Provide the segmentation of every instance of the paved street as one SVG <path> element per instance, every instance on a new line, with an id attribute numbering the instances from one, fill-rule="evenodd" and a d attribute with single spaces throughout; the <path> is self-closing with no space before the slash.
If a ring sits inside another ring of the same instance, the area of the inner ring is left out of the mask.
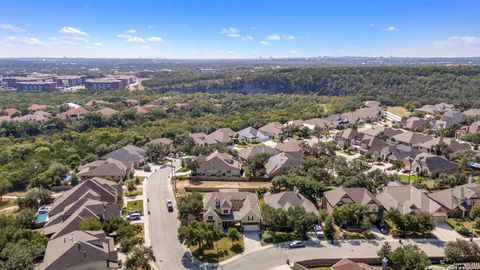
<path id="1" fill-rule="evenodd" d="M 286 248 L 285 245 L 280 245 L 255 252 L 226 262 L 222 264 L 224 270 L 240 270 L 248 268 L 250 270 L 282 269 L 282 265 L 286 265 L 287 257 L 292 262 L 310 259 L 321 258 L 372 258 L 377 257 L 376 253 L 384 241 L 373 240 L 375 241 L 348 240 L 350 241 L 341 241 L 333 245 L 326 241 L 316 242 L 309 242 L 307 248 L 293 249 Z M 404 244 L 416 244 L 430 256 L 443 256 L 443 248 L 444 242 L 437 240 L 427 240 L 420 239 L 416 240 L 404 240 Z M 393 249 L 401 245 L 396 241 L 390 242 Z"/>
<path id="2" fill-rule="evenodd" d="M 149 200 L 147 207 L 151 213 L 148 217 L 148 229 L 151 242 L 156 259 L 156 267 L 161 270 L 178 269 L 202 269 L 202 265 L 192 258 L 186 247 L 179 243 L 177 236 L 177 231 L 180 224 L 177 218 L 177 213 L 173 191 L 170 185 L 168 178 L 172 171 L 171 166 L 169 165 L 158 168 L 157 171 L 153 172 L 144 185 L 146 186 L 146 193 Z M 171 198 L 175 206 L 173 212 L 168 212 L 166 205 L 167 198 Z M 180 165 L 180 161 L 176 161 L 174 164 L 177 169 Z"/>

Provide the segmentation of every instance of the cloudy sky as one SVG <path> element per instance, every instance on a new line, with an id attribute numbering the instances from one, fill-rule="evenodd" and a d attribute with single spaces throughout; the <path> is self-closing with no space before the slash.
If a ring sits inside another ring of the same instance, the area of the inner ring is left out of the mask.
<path id="1" fill-rule="evenodd" d="M 480 0 L 454 0 L 328 0 L 195 0 L 148 1 L 98 0 L 94 1 L 70 0 L 2 0 L 0 6 L 0 57 L 105 57 L 125 58 L 148 57 L 181 58 L 247 58 L 270 57 L 328 56 L 480 56 Z"/>

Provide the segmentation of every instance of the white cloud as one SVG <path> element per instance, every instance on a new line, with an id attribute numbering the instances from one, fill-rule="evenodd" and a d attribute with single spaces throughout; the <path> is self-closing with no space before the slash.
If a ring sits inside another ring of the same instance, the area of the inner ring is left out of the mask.
<path id="1" fill-rule="evenodd" d="M 260 44 L 266 46 L 270 45 L 271 43 L 268 41 L 260 41 Z"/>
<path id="2" fill-rule="evenodd" d="M 153 25 L 149 25 L 148 24 L 147 29 L 149 29 L 149 30 L 154 28 L 154 26 Z"/>
<path id="3" fill-rule="evenodd" d="M 127 39 L 133 37 L 131 35 L 125 34 L 118 34 L 117 37 Z"/>
<path id="4" fill-rule="evenodd" d="M 125 32 L 132 34 L 134 34 L 138 32 L 134 29 L 130 29 Z"/>
<path id="5" fill-rule="evenodd" d="M 153 42 L 161 42 L 163 41 L 161 37 L 157 36 L 151 36 L 148 40 L 148 41 Z"/>
<path id="6" fill-rule="evenodd" d="M 126 42 L 137 43 L 146 43 L 146 42 L 143 38 L 137 37 L 133 36 L 135 37 L 131 37 L 126 39 L 128 41 Z"/>
<path id="7" fill-rule="evenodd" d="M 232 38 L 238 38 L 242 40 L 248 41 L 249 40 L 253 40 L 253 36 L 249 35 L 244 36 L 239 33 L 241 32 L 237 29 L 233 27 L 229 27 L 227 28 L 223 28 L 220 30 L 220 34 L 222 34 Z"/>
<path id="8" fill-rule="evenodd" d="M 383 29 L 383 31 L 390 32 L 397 32 L 398 30 L 397 28 L 393 26 L 389 26 L 389 27 Z"/>
<path id="9" fill-rule="evenodd" d="M 147 45 L 141 45 L 140 48 L 144 49 L 148 49 L 151 47 Z"/>
<path id="10" fill-rule="evenodd" d="M 283 35 L 275 34 L 271 34 L 267 36 L 266 39 L 271 41 L 288 40 L 293 40 L 296 38 L 292 35 Z"/>
<path id="11" fill-rule="evenodd" d="M 367 25 L 370 27 L 372 27 L 376 25 L 372 23 L 371 23 Z"/>
<path id="12" fill-rule="evenodd" d="M 67 26 L 66 27 L 62 27 L 59 32 L 61 34 L 69 35 L 82 36 L 88 36 L 88 33 L 84 32 L 79 29 L 73 27 Z"/>
<path id="13" fill-rule="evenodd" d="M 231 35 L 235 35 L 239 33 L 238 29 L 237 29 L 233 27 L 228 27 L 230 28 L 222 28 L 220 31 L 221 34 Z"/>
<path id="14" fill-rule="evenodd" d="M 34 37 L 22 37 L 12 36 L 8 36 L 3 39 L 3 40 L 8 43 L 19 44 L 23 45 L 36 46 L 41 46 L 45 45 L 45 43 L 38 39 Z"/>
<path id="15" fill-rule="evenodd" d="M 99 42 L 96 42 L 92 44 L 97 47 L 102 47 L 103 45 L 103 44 Z"/>
<path id="16" fill-rule="evenodd" d="M 439 48 L 443 48 L 451 46 L 465 46 L 480 45 L 480 37 L 478 36 L 451 36 L 441 41 L 437 41 L 433 43 L 434 47 Z"/>
<path id="17" fill-rule="evenodd" d="M 298 51 L 294 50 L 290 50 L 289 49 L 288 54 L 294 55 L 298 55 L 300 53 Z"/>
<path id="18" fill-rule="evenodd" d="M 0 29 L 3 30 L 9 31 L 12 32 L 25 32 L 25 30 L 23 28 L 9 24 L 0 24 Z"/>

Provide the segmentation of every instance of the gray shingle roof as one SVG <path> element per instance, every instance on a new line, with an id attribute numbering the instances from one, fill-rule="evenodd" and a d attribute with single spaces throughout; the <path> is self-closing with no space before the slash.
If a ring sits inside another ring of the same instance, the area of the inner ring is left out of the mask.
<path id="1" fill-rule="evenodd" d="M 274 194 L 269 193 L 265 194 L 265 203 L 270 206 L 277 209 L 281 208 L 288 211 L 288 208 L 296 206 L 302 206 L 307 212 L 311 212 L 317 214 L 319 213 L 316 208 L 312 202 L 306 198 L 302 194 L 292 191 L 285 191 L 287 192 L 282 192 Z"/>

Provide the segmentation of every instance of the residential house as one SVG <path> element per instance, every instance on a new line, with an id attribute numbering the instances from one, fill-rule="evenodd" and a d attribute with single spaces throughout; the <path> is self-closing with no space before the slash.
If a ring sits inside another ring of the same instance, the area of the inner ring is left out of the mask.
<path id="1" fill-rule="evenodd" d="M 206 146 L 215 144 L 216 142 L 211 139 L 208 135 L 202 132 L 198 132 L 200 133 L 189 133 L 190 139 L 191 137 L 194 142 L 194 143 L 200 146 Z"/>
<path id="2" fill-rule="evenodd" d="M 373 121 L 378 119 L 382 117 L 384 113 L 383 107 L 369 107 L 365 108 L 361 108 L 356 110 L 352 112 L 344 113 L 343 116 L 347 119 L 348 123 L 363 123 Z"/>
<path id="3" fill-rule="evenodd" d="M 126 101 L 128 105 L 132 107 L 139 106 L 141 105 L 140 101 L 133 99 L 127 99 Z"/>
<path id="4" fill-rule="evenodd" d="M 312 118 L 314 119 L 310 119 L 303 122 L 303 126 L 304 126 L 312 130 L 316 127 L 322 127 L 320 128 L 330 129 L 334 128 L 334 123 L 331 123 L 333 122 L 326 119 L 316 118 Z"/>
<path id="5" fill-rule="evenodd" d="M 323 119 L 330 122 L 331 123 L 332 123 L 333 128 L 337 128 L 343 126 L 348 123 L 349 119 L 348 121 L 347 117 L 341 114 L 333 114 Z"/>
<path id="6" fill-rule="evenodd" d="M 443 207 L 447 213 L 449 217 L 463 217 L 468 216 L 471 209 L 475 202 L 480 201 L 480 185 L 476 183 L 469 183 L 452 188 L 441 190 L 428 194 L 428 196 Z"/>
<path id="7" fill-rule="evenodd" d="M 398 160 L 403 161 L 405 165 L 409 164 L 409 162 L 414 160 L 417 155 L 420 151 L 416 149 L 406 145 L 398 144 L 399 145 L 391 146 L 387 146 L 382 149 L 380 155 L 382 160 L 389 161 L 387 162 L 393 163 L 393 162 Z"/>
<path id="8" fill-rule="evenodd" d="M 365 188 L 348 188 L 340 187 L 324 192 L 321 201 L 322 208 L 326 209 L 327 212 L 331 214 L 335 208 L 345 204 L 358 204 L 367 207 L 368 214 L 373 214 L 377 216 L 377 219 L 381 220 L 383 217 L 383 206 L 381 202 L 369 191 Z"/>
<path id="9" fill-rule="evenodd" d="M 458 165 L 454 162 L 450 161 L 443 157 L 424 152 L 417 155 L 413 161 L 412 166 L 414 172 L 425 175 L 429 177 L 436 177 L 444 173 L 446 174 L 451 173 L 458 171 Z"/>
<path id="10" fill-rule="evenodd" d="M 415 112 L 419 112 L 427 115 L 428 116 L 432 116 L 441 113 L 454 110 L 454 105 L 450 104 L 442 103 L 438 103 L 440 104 L 432 105 L 425 105 L 420 108 L 414 109 Z"/>
<path id="11" fill-rule="evenodd" d="M 33 104 L 31 105 L 27 108 L 29 112 L 30 111 L 32 112 L 39 111 L 43 111 L 47 109 L 49 107 L 46 105 L 37 104 Z"/>
<path id="12" fill-rule="evenodd" d="M 413 147 L 417 147 L 420 144 L 428 141 L 432 139 L 432 137 L 430 136 L 419 133 L 409 132 L 405 132 L 397 135 L 393 136 L 390 138 L 390 142 L 394 144 L 401 144 Z"/>
<path id="13" fill-rule="evenodd" d="M 303 142 L 298 140 L 292 139 L 289 140 L 281 143 L 278 143 L 275 147 L 275 149 L 281 152 L 285 152 L 289 153 L 294 152 L 301 152 L 302 150 L 302 146 Z"/>
<path id="14" fill-rule="evenodd" d="M 424 212 L 431 214 L 436 221 L 446 221 L 447 217 L 446 213 L 438 203 L 433 200 L 427 195 L 428 191 L 418 189 L 411 185 L 401 185 L 396 183 L 392 183 L 387 186 L 382 188 L 376 195 L 377 200 L 381 203 L 386 210 L 393 208 L 398 210 L 403 214 Z"/>
<path id="15" fill-rule="evenodd" d="M 357 263 L 349 259 L 345 258 L 343 258 L 329 268 L 332 270 L 375 270 L 378 268 L 376 268 L 364 263 Z"/>
<path id="16" fill-rule="evenodd" d="M 10 120 L 12 121 L 20 123 L 30 122 L 30 123 L 34 122 L 41 123 L 45 122 L 49 119 L 43 115 L 39 114 L 28 114 L 22 116 L 14 117 Z"/>
<path id="17" fill-rule="evenodd" d="M 356 130 L 349 128 L 338 132 L 335 136 L 335 140 L 338 147 L 343 148 L 347 148 L 351 146 L 351 143 L 354 138 L 359 135 L 359 132 Z"/>
<path id="18" fill-rule="evenodd" d="M 380 156 L 381 152 L 381 150 L 385 147 L 389 145 L 384 141 L 382 139 L 361 133 L 359 133 L 357 137 L 356 137 L 352 140 L 352 144 L 353 148 L 357 149 L 357 151 L 363 155 L 369 155 Z"/>
<path id="19" fill-rule="evenodd" d="M 478 109 L 472 108 L 474 109 L 470 109 L 463 112 L 462 113 L 464 116 L 478 118 L 476 117 L 480 117 L 480 109 Z"/>
<path id="20" fill-rule="evenodd" d="M 261 215 L 257 196 L 255 193 L 245 192 L 240 192 L 237 190 L 231 189 L 233 190 L 222 190 L 215 192 L 209 193 L 204 196 L 204 211 L 203 218 L 205 222 L 209 223 L 218 228 L 226 228 L 239 225 L 244 231 L 260 231 Z"/>
<path id="21" fill-rule="evenodd" d="M 121 161 L 127 168 L 128 170 L 132 170 L 136 168 L 144 166 L 146 163 L 147 156 L 147 152 L 145 149 L 132 145 L 128 145 L 113 151 L 101 157 L 102 160 L 113 159 Z"/>
<path id="22" fill-rule="evenodd" d="M 255 146 L 247 148 L 239 149 L 238 152 L 238 156 L 244 161 L 245 161 L 251 156 L 253 156 L 261 153 L 265 153 L 273 155 L 275 155 L 279 153 L 279 151 L 269 146 L 265 146 L 261 145 L 263 146 Z"/>
<path id="23" fill-rule="evenodd" d="M 283 152 L 269 158 L 265 165 L 266 174 L 270 179 L 276 176 L 285 174 L 290 168 L 299 166 L 302 163 L 303 155 L 301 152 L 295 152 L 287 153 Z"/>
<path id="24" fill-rule="evenodd" d="M 379 137 L 380 139 L 387 140 L 394 136 L 404 132 L 404 131 L 397 129 L 395 129 L 378 125 L 376 125 L 371 128 L 359 131 L 360 132 L 364 134 L 369 135 L 375 137 Z"/>
<path id="25" fill-rule="evenodd" d="M 17 109 L 13 108 L 7 108 L 2 111 L 4 115 L 11 117 L 15 114 L 20 113 L 21 113 L 21 111 Z"/>
<path id="26" fill-rule="evenodd" d="M 268 136 L 271 138 L 278 139 L 285 133 L 284 125 L 278 122 L 271 122 L 273 123 L 269 123 L 259 128 L 259 131 Z"/>
<path id="27" fill-rule="evenodd" d="M 251 143 L 264 142 L 268 140 L 269 139 L 269 135 L 265 134 L 258 130 L 252 127 L 247 127 L 237 132 L 238 141 L 240 142 Z"/>
<path id="28" fill-rule="evenodd" d="M 430 153 L 443 154 L 447 154 L 445 153 L 437 152 L 442 144 L 447 147 L 453 153 L 461 151 L 467 151 L 472 149 L 470 148 L 472 148 L 470 144 L 465 142 L 460 142 L 457 140 L 453 138 L 437 137 L 438 138 L 433 138 L 433 139 L 418 145 L 418 150 Z"/>
<path id="29" fill-rule="evenodd" d="M 209 134 L 208 135 L 209 140 L 213 142 L 215 142 L 215 144 L 224 144 L 229 145 L 233 144 L 237 142 L 237 136 L 236 132 L 229 128 L 220 128 Z"/>
<path id="30" fill-rule="evenodd" d="M 242 163 L 231 155 L 227 153 L 223 153 L 216 151 L 208 155 L 201 155 L 195 159 L 197 163 L 196 175 L 201 176 L 231 176 L 240 177 L 242 174 L 241 167 L 242 169 Z"/>
<path id="31" fill-rule="evenodd" d="M 158 145 L 160 144 L 168 146 L 170 151 L 171 152 L 175 151 L 174 141 L 168 138 L 160 138 L 152 140 L 145 145 L 148 150 L 148 148 L 149 145 Z"/>
<path id="32" fill-rule="evenodd" d="M 83 198 L 87 198 L 109 203 L 114 204 L 118 203 L 122 197 L 122 185 L 115 182 L 100 178 L 95 178 L 89 179 L 80 183 L 71 189 L 63 193 L 60 197 L 56 198 L 51 207 L 49 212 L 49 216 L 55 215 L 64 211 L 67 206 Z"/>
<path id="33" fill-rule="evenodd" d="M 264 197 L 265 203 L 271 207 L 277 209 L 282 209 L 287 210 L 291 207 L 299 206 L 305 209 L 306 212 L 314 213 L 314 214 L 318 215 L 318 212 L 315 206 L 311 201 L 301 194 L 300 194 L 297 189 L 294 191 L 287 191 L 273 194 L 271 193 L 266 193 Z"/>
<path id="34" fill-rule="evenodd" d="M 79 229 L 82 222 L 83 221 L 88 218 L 95 218 L 102 221 L 109 217 L 120 216 L 120 209 L 119 205 L 115 203 L 113 204 L 94 199 L 89 198 L 86 196 L 78 200 L 73 202 L 65 207 L 62 212 L 54 215 L 49 214 L 49 216 L 43 229 L 43 233 L 47 236 L 51 236 L 52 240 Z"/>
<path id="35" fill-rule="evenodd" d="M 76 230 L 48 242 L 42 264 L 41 262 L 34 270 L 45 270 L 82 269 L 118 269 L 118 256 L 113 237 L 107 237 L 103 231 L 80 231 Z"/>
<path id="36" fill-rule="evenodd" d="M 411 131 L 424 131 L 427 127 L 429 125 L 429 121 L 422 118 L 416 117 L 411 117 L 407 119 L 403 125 L 404 128 Z"/>
<path id="37" fill-rule="evenodd" d="M 117 182 L 123 180 L 126 176 L 129 170 L 125 164 L 118 160 L 111 158 L 104 160 L 97 160 L 79 167 L 78 170 L 77 176 L 84 180 L 96 177 L 107 178 Z"/>
<path id="38" fill-rule="evenodd" d="M 59 114 L 59 118 L 61 119 L 68 120 L 78 120 L 83 119 L 85 115 L 89 113 L 88 111 L 81 107 L 79 108 L 72 108 L 66 111 Z"/>
<path id="39" fill-rule="evenodd" d="M 473 134 L 479 132 L 480 132 L 480 121 L 475 121 L 477 122 L 472 123 L 469 125 L 464 126 L 456 133 L 461 136 L 462 136 L 466 134 Z"/>
<path id="40" fill-rule="evenodd" d="M 98 110 L 94 112 L 104 116 L 111 116 L 115 114 L 119 113 L 117 110 L 106 107 L 103 108 L 99 110 Z"/>

